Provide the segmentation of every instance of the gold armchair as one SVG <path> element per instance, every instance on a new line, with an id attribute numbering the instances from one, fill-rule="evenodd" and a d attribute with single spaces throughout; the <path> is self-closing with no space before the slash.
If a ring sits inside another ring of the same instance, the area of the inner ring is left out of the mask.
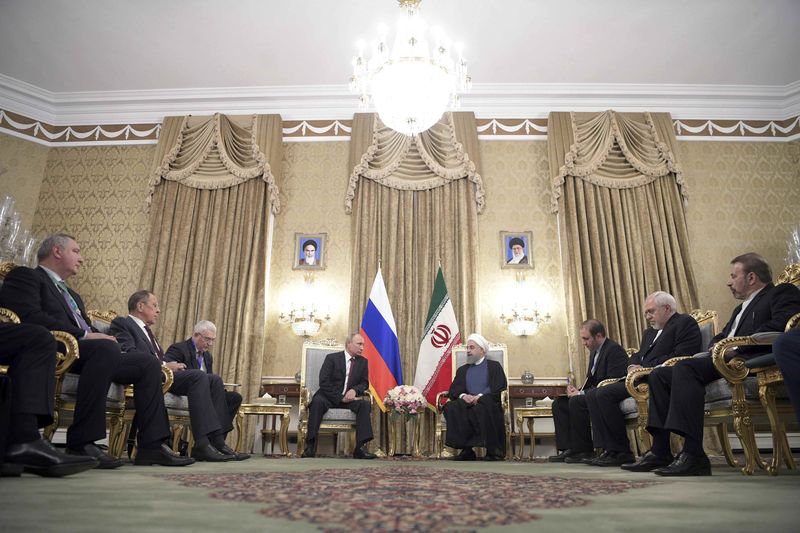
<path id="1" fill-rule="evenodd" d="M 308 409 L 313 395 L 319 388 L 319 373 L 325 359 L 328 354 L 344 350 L 344 346 L 333 342 L 306 342 L 303 346 L 301 361 L 301 372 L 298 427 L 297 456 L 301 455 L 304 449 L 308 427 Z M 318 433 L 333 433 L 348 432 L 348 452 L 355 448 L 355 414 L 348 409 L 332 408 L 324 415 Z M 372 397 L 368 392 L 361 399 L 368 401 L 372 404 Z"/>
<path id="2" fill-rule="evenodd" d="M 440 391 L 436 397 L 436 406 L 434 436 L 434 455 L 439 458 L 453 455 L 445 452 L 444 446 L 446 427 L 443 411 L 444 404 L 449 400 L 448 391 Z M 511 440 L 512 436 L 511 425 L 511 410 L 508 389 L 501 392 L 501 405 L 504 415 L 506 442 L 506 459 L 510 459 L 512 455 Z M 508 359 L 507 348 L 505 344 L 491 344 L 489 350 L 486 354 L 486 358 L 497 362 L 501 364 L 508 379 Z M 453 348 L 452 355 L 452 377 L 454 378 L 458 368 L 466 363 L 466 345 L 461 345 Z"/>
<path id="3" fill-rule="evenodd" d="M 632 397 L 621 402 L 620 407 L 625 415 L 630 429 L 635 430 L 636 446 L 640 456 L 652 446 L 652 438 L 646 429 L 649 410 L 649 388 L 646 377 L 652 372 L 653 368 L 643 367 L 630 372 L 625 379 L 626 388 Z M 702 346 L 708 346 L 715 335 L 717 330 L 717 311 L 696 309 L 689 314 L 696 320 L 701 331 L 702 341 Z M 726 459 L 731 466 L 736 465 L 728 439 L 726 420 L 708 419 L 717 432 Z M 687 355 L 673 358 L 665 362 L 663 366 L 672 366 L 682 360 L 691 357 Z M 710 414 L 707 405 L 706 414 Z"/>

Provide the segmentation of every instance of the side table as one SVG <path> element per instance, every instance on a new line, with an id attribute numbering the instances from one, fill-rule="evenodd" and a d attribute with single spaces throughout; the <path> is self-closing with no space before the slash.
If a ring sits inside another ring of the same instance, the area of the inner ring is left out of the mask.
<path id="1" fill-rule="evenodd" d="M 534 423 L 536 418 L 543 418 L 552 417 L 552 410 L 550 406 L 545 407 L 519 407 L 514 409 L 516 426 L 518 433 L 518 444 L 517 459 L 521 459 L 524 451 L 524 440 L 523 421 L 527 422 L 528 431 L 530 442 L 529 459 L 534 459 L 535 438 Z"/>
<path id="2" fill-rule="evenodd" d="M 271 404 L 250 403 L 241 405 L 237 417 L 236 423 L 238 436 L 236 446 L 237 451 L 242 453 L 243 433 L 243 424 L 244 416 L 247 415 L 280 417 L 281 422 L 279 433 L 279 439 L 282 455 L 289 456 L 288 440 L 287 438 L 290 419 L 290 411 L 292 406 L 289 404 Z M 274 438 L 275 434 L 274 423 L 271 432 L 271 437 Z M 264 429 L 262 434 L 268 430 Z"/>

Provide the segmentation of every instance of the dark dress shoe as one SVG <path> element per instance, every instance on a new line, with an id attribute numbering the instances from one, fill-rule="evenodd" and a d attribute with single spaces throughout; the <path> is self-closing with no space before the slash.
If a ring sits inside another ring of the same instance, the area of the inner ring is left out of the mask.
<path id="1" fill-rule="evenodd" d="M 634 456 L 629 452 L 610 452 L 601 456 L 594 460 L 591 464 L 595 466 L 603 467 L 620 466 L 624 464 L 634 462 Z"/>
<path id="2" fill-rule="evenodd" d="M 195 446 L 192 450 L 192 457 L 198 461 L 215 462 L 223 462 L 235 460 L 235 456 L 227 453 L 223 453 L 209 443 L 201 446 Z"/>
<path id="3" fill-rule="evenodd" d="M 650 472 L 658 468 L 668 466 L 673 461 L 673 457 L 671 455 L 665 456 L 660 456 L 648 451 L 637 461 L 632 463 L 628 463 L 621 465 L 622 469 L 633 472 Z"/>
<path id="4" fill-rule="evenodd" d="M 23 472 L 23 466 L 18 464 L 4 463 L 0 472 L 0 477 L 20 477 Z"/>
<path id="5" fill-rule="evenodd" d="M 316 445 L 315 441 L 307 441 L 304 449 L 301 455 L 302 458 L 314 458 L 316 450 Z"/>
<path id="6" fill-rule="evenodd" d="M 484 461 L 488 461 L 492 462 L 497 461 L 504 461 L 505 457 L 499 454 L 488 454 L 484 457 Z"/>
<path id="7" fill-rule="evenodd" d="M 90 443 L 76 449 L 67 448 L 67 453 L 73 455 L 91 457 L 98 461 L 98 469 L 114 469 L 123 465 L 122 459 L 112 457 L 105 452 L 93 443 Z"/>
<path id="8" fill-rule="evenodd" d="M 711 476 L 711 466 L 708 457 L 704 455 L 699 457 L 691 455 L 683 451 L 673 462 L 668 465 L 654 470 L 657 475 L 664 476 Z"/>
<path id="9" fill-rule="evenodd" d="M 593 452 L 574 452 L 565 457 L 564 462 L 570 464 L 583 463 L 585 459 L 592 459 L 594 455 Z"/>
<path id="10" fill-rule="evenodd" d="M 458 455 L 453 458 L 453 460 L 458 461 L 473 461 L 477 458 L 475 453 L 472 448 L 464 448 Z"/>
<path id="11" fill-rule="evenodd" d="M 582 462 L 587 465 L 596 466 L 595 463 L 597 460 L 604 459 L 610 456 L 612 452 L 604 451 L 599 455 L 583 459 Z"/>
<path id="12" fill-rule="evenodd" d="M 134 465 L 150 465 L 173 466 L 186 466 L 194 463 L 195 459 L 188 457 L 183 457 L 173 451 L 165 444 L 161 444 L 160 447 L 153 449 L 147 449 L 139 448 L 134 461 Z"/>
<path id="13" fill-rule="evenodd" d="M 30 442 L 18 444 L 11 444 L 6 447 L 5 463 L 11 465 L 22 465 L 23 471 L 46 477 L 60 477 L 73 474 L 98 467 L 98 461 L 91 457 L 70 455 L 61 453 L 47 440 L 41 438 Z"/>
<path id="14" fill-rule="evenodd" d="M 249 459 L 251 455 L 243 453 L 239 453 L 234 450 L 226 445 L 224 445 L 220 448 L 217 449 L 224 454 L 232 455 L 236 461 L 241 461 Z"/>
<path id="15" fill-rule="evenodd" d="M 572 454 L 572 449 L 567 449 L 560 452 L 556 455 L 548 457 L 548 462 L 556 463 L 561 462 L 565 462 L 566 457 Z"/>
<path id="16" fill-rule="evenodd" d="M 378 457 L 376 455 L 367 451 L 362 447 L 360 448 L 356 448 L 353 453 L 353 457 L 356 459 L 374 459 Z"/>

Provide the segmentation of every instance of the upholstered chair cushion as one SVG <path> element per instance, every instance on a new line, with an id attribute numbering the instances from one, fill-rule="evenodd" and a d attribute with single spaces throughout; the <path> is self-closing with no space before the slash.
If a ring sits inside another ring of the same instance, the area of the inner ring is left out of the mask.
<path id="1" fill-rule="evenodd" d="M 625 419 L 633 419 L 637 418 L 638 414 L 638 409 L 635 398 L 629 397 L 620 402 L 619 407 L 622 412 L 623 412 Z"/>
<path id="2" fill-rule="evenodd" d="M 77 393 L 78 383 L 80 375 L 67 372 L 64 376 L 61 393 L 61 400 L 75 400 Z M 121 405 L 124 400 L 124 386 L 116 383 L 112 382 L 107 393 L 107 402 L 117 405 Z"/>

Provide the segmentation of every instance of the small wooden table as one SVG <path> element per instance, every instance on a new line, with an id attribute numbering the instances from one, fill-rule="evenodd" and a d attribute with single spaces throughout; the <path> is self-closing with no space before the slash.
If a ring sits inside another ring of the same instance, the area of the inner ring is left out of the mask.
<path id="1" fill-rule="evenodd" d="M 534 458 L 535 438 L 534 423 L 536 418 L 543 418 L 552 417 L 552 410 L 550 406 L 543 406 L 539 407 L 518 407 L 514 409 L 515 420 L 515 424 L 518 434 L 518 442 L 517 459 L 521 459 L 524 451 L 524 440 L 523 421 L 527 421 L 528 432 L 530 440 L 529 460 Z"/>
<path id="2" fill-rule="evenodd" d="M 286 456 L 290 456 L 287 437 L 290 419 L 290 411 L 292 406 L 289 404 L 271 404 L 249 403 L 241 405 L 238 413 L 236 422 L 238 435 L 236 449 L 238 452 L 242 452 L 243 434 L 243 421 L 245 415 L 280 417 L 281 422 L 279 433 L 279 441 L 282 455 Z M 274 439 L 276 430 L 273 423 L 270 433 L 272 439 Z M 262 430 L 262 436 L 267 430 Z"/>

